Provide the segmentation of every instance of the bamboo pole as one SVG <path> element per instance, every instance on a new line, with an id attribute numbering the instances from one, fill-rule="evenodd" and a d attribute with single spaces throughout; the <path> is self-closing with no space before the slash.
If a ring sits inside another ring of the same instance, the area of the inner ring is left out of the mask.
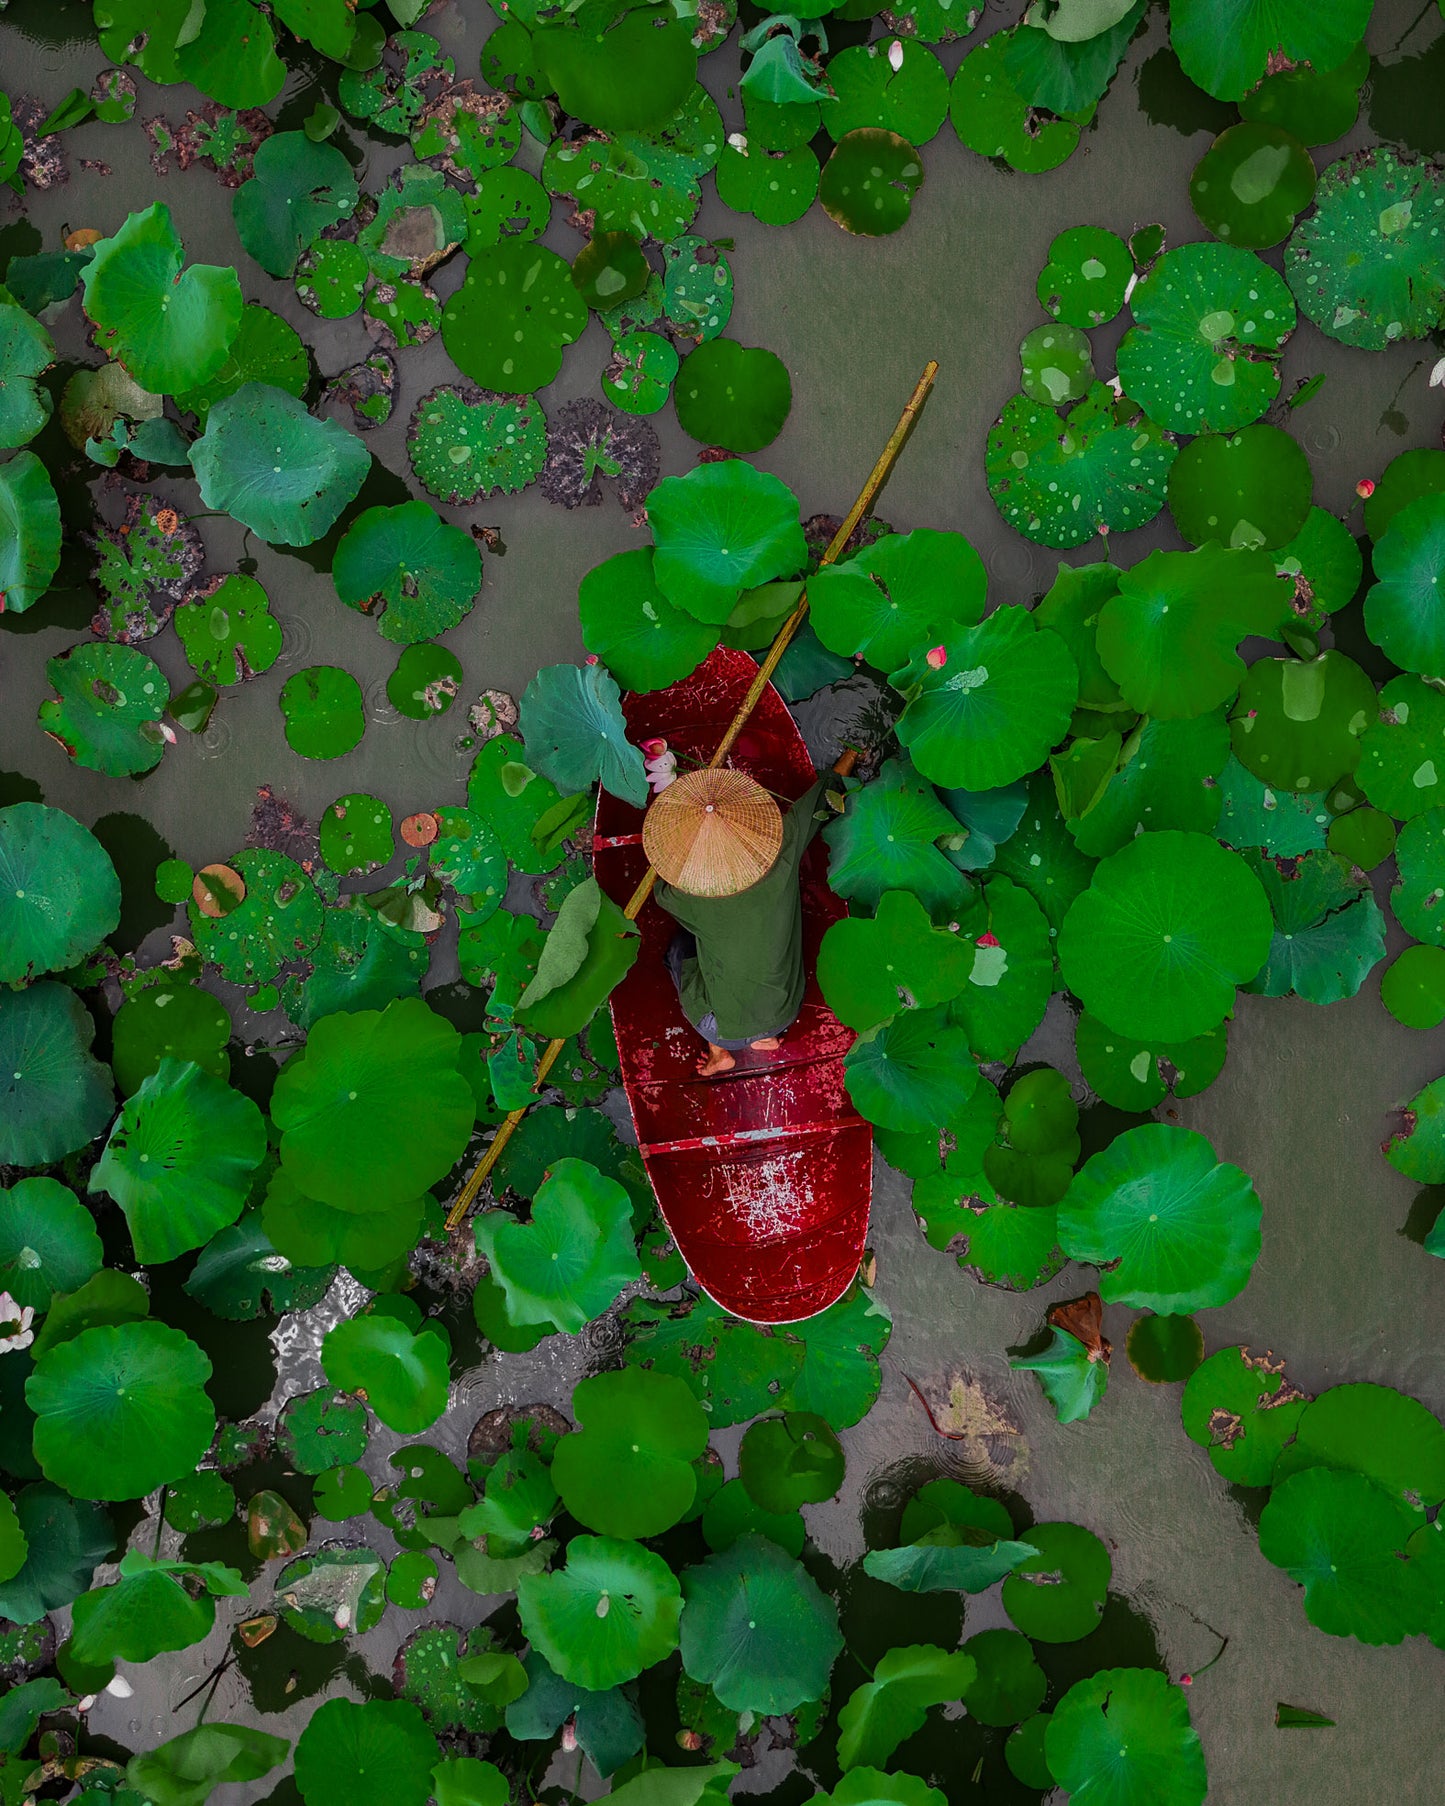
<path id="1" fill-rule="evenodd" d="M 820 566 L 834 564 L 858 526 L 868 517 L 906 444 L 940 368 L 935 360 L 929 360 L 889 439 L 858 496 L 821 557 Z M 721 766 L 747 722 L 808 611 L 809 601 L 805 586 L 796 607 L 780 629 L 736 713 L 709 762 L 708 769 Z M 445 1224 L 449 1232 L 458 1228 L 528 1107 L 524 1105 L 508 1113 L 448 1214 Z M 650 865 L 622 912 L 628 920 L 635 920 L 650 896 L 658 874 Z M 564 1045 L 565 1038 L 551 1040 L 540 1059 L 531 1085 L 534 1092 L 541 1088 Z"/>

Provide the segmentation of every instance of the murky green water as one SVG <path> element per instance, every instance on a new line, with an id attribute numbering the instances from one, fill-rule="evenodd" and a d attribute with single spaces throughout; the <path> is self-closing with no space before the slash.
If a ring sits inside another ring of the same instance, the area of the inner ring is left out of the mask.
<path id="1" fill-rule="evenodd" d="M 938 1470 L 1017 1493 L 1038 1520 L 1072 1517 L 1111 1546 L 1120 1601 L 1078 1661 L 1164 1659 L 1176 1676 L 1226 1652 L 1191 1688 L 1217 1806 L 1320 1806 L 1439 1799 L 1434 1730 L 1445 1657 L 1423 1642 L 1375 1652 L 1307 1626 L 1297 1589 L 1258 1554 L 1253 1499 L 1229 1490 L 1178 1426 L 1178 1388 L 1145 1386 L 1119 1357 L 1107 1402 L 1085 1424 L 1058 1426 L 1031 1376 L 1011 1374 L 1004 1351 L 1034 1333 L 1049 1302 L 1082 1289 L 1074 1272 L 1022 1298 L 977 1287 L 921 1240 L 902 1183 L 880 1166 L 874 1230 L 879 1292 L 896 1317 L 880 1404 L 847 1441 L 850 1477 L 841 1499 L 808 1515 L 823 1554 L 841 1564 L 861 1549 L 860 1513 L 894 1511 L 918 1480 Z M 817 209 L 797 226 L 771 232 L 707 199 L 699 229 L 736 240 L 734 337 L 778 351 L 794 376 L 793 418 L 763 461 L 796 487 L 806 513 L 846 507 L 928 356 L 942 363 L 938 388 L 881 510 L 898 525 L 959 528 L 983 550 L 997 597 L 1013 601 L 1047 586 L 1055 557 L 1005 530 L 984 490 L 985 431 L 1017 383 L 1017 341 L 1039 318 L 1033 283 L 1054 232 L 1084 221 L 1125 231 L 1159 218 L 1178 240 L 1198 236 L 1186 199 L 1188 174 L 1219 122 L 1213 105 L 1179 89 L 1156 14 L 1073 160 L 1042 178 L 1003 172 L 960 149 L 948 127 L 926 152 L 927 181 L 906 231 L 880 243 L 845 239 Z M 1180 1114 L 1253 1175 L 1265 1205 L 1264 1254 L 1243 1297 L 1202 1319 L 1210 1348 L 1241 1340 L 1288 1358 L 1291 1377 L 1309 1391 L 1346 1379 L 1382 1380 L 1445 1412 L 1439 1321 L 1445 1270 L 1402 1233 L 1415 1192 L 1377 1154 L 1393 1110 L 1445 1064 L 1445 1034 L 1414 1034 L 1386 1018 L 1373 980 L 1356 1000 L 1322 1011 L 1297 1001 L 1242 999 L 1224 1077 Z M 337 794 L 369 789 L 402 813 L 460 799 L 468 758 L 453 717 L 418 725 L 395 716 L 383 694 L 395 651 L 337 603 L 326 577 L 219 520 L 205 526 L 212 571 L 251 555 L 286 627 L 286 652 L 272 672 L 223 699 L 207 735 L 177 745 L 143 787 L 75 769 L 34 725 L 46 657 L 73 643 L 90 609 L 0 636 L 0 763 L 103 832 L 119 863 L 141 873 L 127 891 L 127 922 L 159 931 L 163 911 L 147 896 L 144 869 L 164 844 L 198 866 L 240 845 L 257 785 L 270 783 L 312 818 Z M 637 540 L 616 504 L 565 514 L 530 492 L 456 514 L 499 529 L 508 552 L 488 560 L 482 603 L 448 641 L 465 665 L 464 700 L 491 686 L 518 693 L 539 664 L 578 656 L 575 584 L 591 563 Z M 1306 324 L 1286 350 L 1283 387 L 1323 369 L 1326 386 L 1290 423 L 1310 452 L 1318 502 L 1344 513 L 1357 479 L 1440 431 L 1422 346 L 1369 356 L 1326 342 Z M 31 215 L 51 246 L 63 224 L 113 229 L 129 210 L 163 197 L 195 259 L 233 261 L 228 197 L 205 169 L 154 178 L 137 131 L 89 125 L 69 135 L 71 184 L 32 198 Z M 212 1716 L 262 1711 L 268 1729 L 296 1733 L 312 1688 L 387 1672 L 399 1635 L 393 1614 L 349 1653 L 278 1637 L 220 1680 Z M 0 21 L 4 86 L 53 101 L 103 66 L 81 5 L 17 0 Z M 356 751 L 330 764 L 303 765 L 286 749 L 275 696 L 288 673 L 310 662 L 338 662 L 359 676 L 368 697 L 369 731 Z M 1438 149 L 1441 53 L 1433 7 L 1399 58 L 1393 49 L 1417 15 L 1416 0 L 1381 0 L 1369 42 L 1393 62 L 1376 81 L 1382 124 Z M 565 1351 L 495 1358 L 462 1375 L 442 1442 L 459 1453 L 475 1416 L 495 1403 L 545 1399 L 562 1406 L 583 1363 L 606 1358 L 606 1323 Z M 131 1745 L 175 1733 L 174 1707 L 220 1659 L 223 1638 L 131 1674 L 135 1698 L 101 1702 L 91 1728 Z M 359 320 L 322 326 L 247 263 L 246 291 L 294 321 L 331 375 L 370 349 Z M 370 442 L 383 461 L 404 471 L 404 426 L 418 397 L 453 373 L 439 343 L 401 353 L 396 412 Z M 319 1382 L 317 1324 L 283 1327 L 274 1404 Z M 481 6 L 448 4 L 426 19 L 469 74 L 491 18 Z M 596 391 L 607 343 L 595 324 L 572 350 L 548 403 Z M 955 1382 L 969 1440 L 939 1442 L 909 1391 L 908 1374 L 941 1406 Z M 1334 1731 L 1276 1731 L 1276 1701 L 1310 1707 L 1339 1721 Z M 1068 1067 L 1070 1036 L 1058 1006 L 1028 1053 Z M 266 1391 L 266 1351 L 248 1340 L 236 1393 Z M 451 1584 L 430 1615 L 476 1617 L 478 1601 Z M 984 1790 L 960 1771 L 949 1790 L 956 1800 L 1004 1799 L 989 1769 Z M 173 635 L 147 647 L 179 685 L 189 678 Z M 176 94 L 143 84 L 139 115 L 183 113 Z M 1119 547 L 1126 562 L 1171 539 L 1159 522 Z M 956 1608 L 908 1600 L 909 1638 Z M 685 468 L 690 450 L 660 416 L 666 470 Z M 397 159 L 372 147 L 361 184 L 376 186 Z M 968 1604 L 969 1631 L 1003 1621 L 988 1599 Z M 59 338 L 62 354 L 82 353 L 73 312 Z M 81 157 L 113 162 L 112 176 L 79 170 Z M 771 1786 L 778 1768 L 765 1764 L 742 1785 Z M 863 1627 L 870 1602 L 858 1593 L 847 1609 Z M 577 240 L 556 224 L 549 237 L 570 252 Z M 220 1806 L 268 1788 L 220 1792 Z M 1125 1314 L 1105 1326 L 1121 1346 Z M 373 1465 L 397 1439 L 373 1441 Z"/>

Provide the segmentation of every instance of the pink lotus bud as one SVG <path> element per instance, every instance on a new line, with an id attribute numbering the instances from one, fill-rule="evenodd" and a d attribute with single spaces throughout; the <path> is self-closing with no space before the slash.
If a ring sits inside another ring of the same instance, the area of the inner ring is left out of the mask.
<path id="1" fill-rule="evenodd" d="M 577 1732 L 575 1718 L 569 1718 L 562 1727 L 561 1747 L 564 1752 L 571 1753 L 577 1749 Z"/>
<path id="2" fill-rule="evenodd" d="M 648 757 L 656 757 L 667 749 L 667 741 L 663 738 L 652 738 L 640 742 L 641 751 Z"/>
<path id="3" fill-rule="evenodd" d="M 927 652 L 925 656 L 927 665 L 934 670 L 942 669 L 946 665 L 947 659 L 946 648 L 942 645 L 938 645 Z"/>
<path id="4" fill-rule="evenodd" d="M 992 932 L 987 932 L 977 940 L 976 944 L 981 947 L 997 948 L 1002 944 Z"/>
<path id="5" fill-rule="evenodd" d="M 1186 1673 L 1180 1676 L 1180 1685 L 1187 1687 L 1192 1685 L 1193 1678 L 1191 1674 Z"/>
<path id="6" fill-rule="evenodd" d="M 1376 485 L 1374 479 L 1362 478 L 1356 484 L 1356 495 L 1363 500 L 1369 499 L 1375 491 Z"/>
<path id="7" fill-rule="evenodd" d="M 588 654 L 583 663 L 588 666 L 594 666 L 599 663 L 599 659 L 598 655 Z"/>

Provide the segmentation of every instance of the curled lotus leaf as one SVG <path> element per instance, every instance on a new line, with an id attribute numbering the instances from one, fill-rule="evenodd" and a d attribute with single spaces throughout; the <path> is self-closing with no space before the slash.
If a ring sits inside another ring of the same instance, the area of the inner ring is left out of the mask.
<path id="1" fill-rule="evenodd" d="M 947 1651 L 931 1644 L 891 1648 L 876 1665 L 872 1680 L 854 1691 L 839 1713 L 838 1761 L 845 1772 L 860 1766 L 884 1767 L 898 1745 L 924 1725 L 929 1709 L 959 1699 L 978 1673 L 974 1659 L 961 1651 Z"/>
<path id="2" fill-rule="evenodd" d="M 35 454 L 26 449 L 0 466 L 0 591 L 6 610 L 20 613 L 40 600 L 47 592 L 59 566 L 61 547 L 61 519 L 58 499 L 46 468 Z"/>

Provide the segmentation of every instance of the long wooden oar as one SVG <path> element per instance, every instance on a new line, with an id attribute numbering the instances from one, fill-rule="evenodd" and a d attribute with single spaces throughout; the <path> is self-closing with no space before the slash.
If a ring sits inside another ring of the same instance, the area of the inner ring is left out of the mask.
<path id="1" fill-rule="evenodd" d="M 902 451 L 935 380 L 939 365 L 929 360 L 895 428 L 858 497 L 824 552 L 819 565 L 834 564 L 860 523 L 870 514 Z M 709 769 L 720 766 L 730 752 L 807 613 L 809 602 L 805 587 L 795 609 L 781 627 L 733 719 L 709 762 Z M 513 1110 L 504 1120 L 447 1216 L 447 1230 L 457 1229 L 529 1106 Z M 658 873 L 650 865 L 622 912 L 630 920 L 636 920 L 651 893 Z M 552 1040 L 539 1059 L 532 1083 L 533 1092 L 541 1088 L 566 1042 L 565 1037 Z"/>

